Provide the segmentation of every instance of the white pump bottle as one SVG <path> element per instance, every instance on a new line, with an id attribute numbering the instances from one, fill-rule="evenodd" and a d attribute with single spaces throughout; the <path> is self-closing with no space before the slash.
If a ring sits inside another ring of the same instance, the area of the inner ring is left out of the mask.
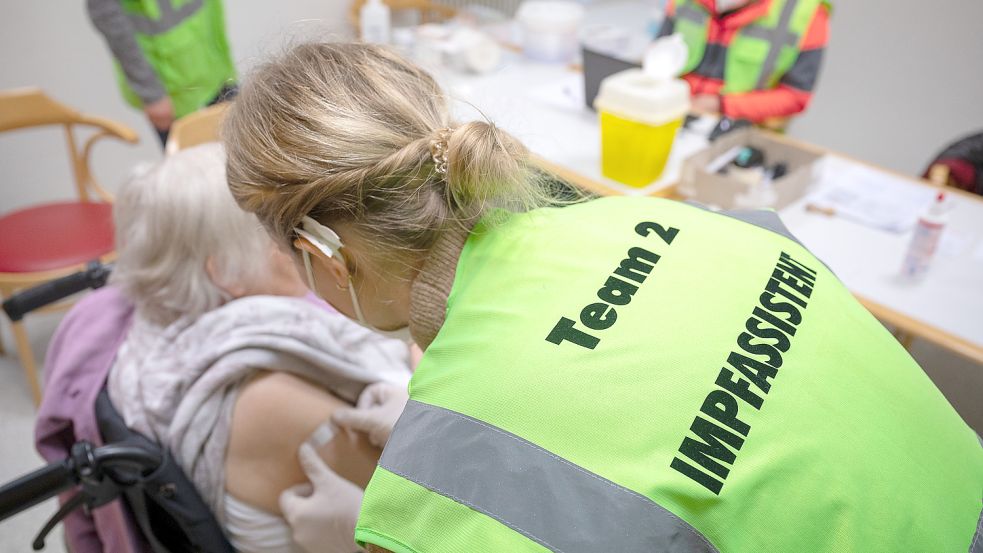
<path id="1" fill-rule="evenodd" d="M 361 7 L 360 14 L 360 24 L 361 40 L 365 42 L 379 44 L 390 44 L 391 22 L 390 8 L 380 0 L 369 0 Z"/>

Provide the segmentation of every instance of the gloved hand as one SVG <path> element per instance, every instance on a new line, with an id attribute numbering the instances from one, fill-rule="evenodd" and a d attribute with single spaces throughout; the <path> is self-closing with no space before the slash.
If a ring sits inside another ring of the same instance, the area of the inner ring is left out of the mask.
<path id="1" fill-rule="evenodd" d="M 284 517 L 291 529 L 293 540 L 308 553 L 349 553 L 362 550 L 354 543 L 354 531 L 363 495 L 363 490 L 335 473 L 321 458 L 310 444 L 300 445 L 299 454 L 301 465 L 311 484 L 301 484 L 285 490 L 278 500 Z"/>
<path id="2" fill-rule="evenodd" d="M 332 415 L 332 421 L 339 426 L 366 433 L 370 442 L 380 448 L 385 446 L 395 424 L 402 412 L 408 399 L 408 393 L 404 387 L 385 382 L 378 382 L 368 386 L 361 394 L 355 408 L 342 408 L 335 411 Z"/>

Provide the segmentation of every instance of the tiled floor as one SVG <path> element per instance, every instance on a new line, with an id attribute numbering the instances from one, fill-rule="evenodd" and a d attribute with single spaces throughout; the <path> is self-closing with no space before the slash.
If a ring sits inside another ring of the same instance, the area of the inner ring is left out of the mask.
<path id="1" fill-rule="evenodd" d="M 4 483 L 28 471 L 41 467 L 43 463 L 33 448 L 33 420 L 35 412 L 21 368 L 13 351 L 9 327 L 4 319 L 0 324 L 0 331 L 7 354 L 0 357 L 0 483 Z M 926 344 L 916 343 L 913 353 L 968 422 L 983 435 L 983 367 L 974 365 L 964 359 Z M 0 553 L 17 553 L 29 551 L 33 537 L 56 508 L 52 500 L 0 523 Z M 43 361 L 43 352 L 60 318 L 58 314 L 35 315 L 27 319 L 28 329 L 39 363 Z M 46 551 L 60 553 L 65 551 L 60 528 L 49 538 Z"/>

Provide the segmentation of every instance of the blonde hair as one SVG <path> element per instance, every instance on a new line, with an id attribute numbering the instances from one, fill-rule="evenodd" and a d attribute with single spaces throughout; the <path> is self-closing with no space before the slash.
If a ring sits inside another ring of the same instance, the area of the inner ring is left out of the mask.
<path id="1" fill-rule="evenodd" d="M 273 245 L 255 216 L 238 207 L 229 192 L 225 175 L 225 156 L 221 145 L 213 143 L 182 151 L 168 157 L 157 166 L 141 171 L 123 185 L 114 203 L 114 214 L 118 257 L 111 279 L 135 305 L 140 315 L 160 325 L 166 325 L 183 316 L 196 317 L 219 306 L 231 298 L 211 279 L 206 267 L 210 260 L 217 280 L 224 283 L 238 283 L 248 286 L 261 284 L 272 275 L 267 259 Z"/>
<path id="2" fill-rule="evenodd" d="M 445 95 L 431 75 L 386 48 L 358 43 L 313 43 L 296 46 L 279 58 L 260 66 L 245 82 L 226 119 L 223 133 L 228 151 L 228 178 L 233 195 L 244 209 L 255 212 L 276 240 L 289 245 L 302 217 L 308 214 L 328 226 L 342 220 L 374 247 L 376 258 L 405 260 L 406 255 L 426 253 L 444 230 L 495 209 L 524 210 L 547 203 L 548 195 L 528 161 L 528 151 L 518 140 L 489 122 L 477 121 L 456 125 L 451 122 Z M 446 167 L 439 167 L 434 160 L 439 148 L 446 144 Z"/>

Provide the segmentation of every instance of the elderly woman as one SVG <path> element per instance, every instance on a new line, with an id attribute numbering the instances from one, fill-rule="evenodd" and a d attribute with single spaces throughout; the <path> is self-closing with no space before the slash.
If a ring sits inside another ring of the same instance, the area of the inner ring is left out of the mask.
<path id="1" fill-rule="evenodd" d="M 316 299 L 303 297 L 308 292 L 291 261 L 267 238 L 255 216 L 238 209 L 226 185 L 222 147 L 212 144 L 179 153 L 124 185 L 115 206 L 119 257 L 111 281 L 135 304 L 135 319 L 109 373 L 108 386 L 111 399 L 129 426 L 168 446 L 225 527 L 235 549 L 245 552 L 288 552 L 296 548 L 277 501 L 283 492 L 307 481 L 300 464 L 315 456 L 334 474 L 363 488 L 380 452 L 369 443 L 328 423 L 332 411 L 355 402 L 364 388 L 385 379 L 405 385 L 409 374 L 407 344 L 384 338 L 355 325 Z M 334 499 L 356 516 L 360 495 L 344 487 Z"/>

